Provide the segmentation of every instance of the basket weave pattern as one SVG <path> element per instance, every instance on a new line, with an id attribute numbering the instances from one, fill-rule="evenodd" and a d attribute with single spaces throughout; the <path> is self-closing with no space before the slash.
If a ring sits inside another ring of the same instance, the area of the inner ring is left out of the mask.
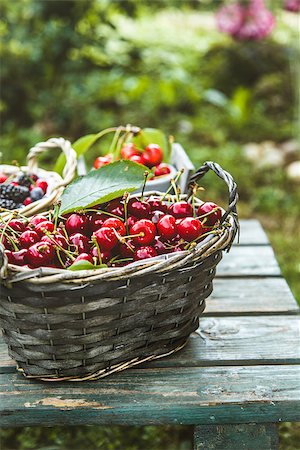
<path id="1" fill-rule="evenodd" d="M 230 248 L 238 227 L 235 205 L 237 200 L 236 186 L 231 177 L 214 163 L 206 163 L 205 167 L 196 173 L 192 181 L 203 176 L 210 167 L 228 183 L 230 195 L 230 207 L 224 215 L 227 223 L 221 226 L 217 234 L 210 235 L 192 250 L 161 256 L 123 267 L 73 272 L 48 268 L 30 270 L 14 266 L 9 267 L 7 282 L 2 284 L 0 307 L 0 322 L 11 357 L 17 361 L 18 367 L 26 376 L 47 380 L 73 380 L 96 379 L 142 362 L 174 352 L 183 346 L 192 332 L 199 326 L 199 318 L 205 307 L 205 299 L 210 295 L 217 265 L 222 257 L 222 250 Z"/>

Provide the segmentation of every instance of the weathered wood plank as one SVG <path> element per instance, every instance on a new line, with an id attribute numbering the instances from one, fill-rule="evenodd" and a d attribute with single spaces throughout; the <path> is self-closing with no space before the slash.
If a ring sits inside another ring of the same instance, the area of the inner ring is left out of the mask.
<path id="1" fill-rule="evenodd" d="M 268 424 L 251 424 L 229 425 L 215 425 L 199 426 L 195 427 L 194 438 L 194 450 L 261 450 L 278 450 L 278 434 L 276 424 Z"/>
<path id="2" fill-rule="evenodd" d="M 234 279 L 230 278 L 216 278 L 214 281 L 214 287 L 212 295 L 207 300 L 204 315 L 263 314 L 289 313 L 290 314 L 299 313 L 299 308 L 286 282 L 283 278 L 268 277 L 266 278 L 238 278 Z"/>
<path id="3" fill-rule="evenodd" d="M 68 383 L 45 383 L 31 382 L 16 374 L 4 374 L 0 377 L 1 415 L 0 426 L 32 426 L 36 425 L 51 426 L 55 425 L 120 424 L 133 425 L 156 424 L 212 424 L 290 421 L 300 420 L 300 366 L 293 365 L 279 366 L 269 366 L 194 368 L 134 369 L 123 372 L 96 382 Z"/>
<path id="4" fill-rule="evenodd" d="M 227 276 L 231 277 L 242 276 L 280 276 L 280 270 L 272 249 L 270 246 L 232 246 L 230 253 L 224 253 L 223 259 L 219 264 L 217 268 L 217 276 Z"/>
<path id="5" fill-rule="evenodd" d="M 267 245 L 269 242 L 268 238 L 264 230 L 259 221 L 254 219 L 250 219 L 246 220 L 240 220 L 240 234 L 239 245 Z M 237 237 L 235 242 L 237 244 Z"/>
<path id="6" fill-rule="evenodd" d="M 228 365 L 285 364 L 293 364 L 300 363 L 300 348 L 299 344 L 300 316 L 268 316 L 214 317 L 201 319 L 199 329 L 192 334 L 186 347 L 181 351 L 166 358 L 159 359 L 146 364 L 142 367 L 183 367 Z M 15 368 L 4 347 L 0 359 L 0 372 L 14 372 Z"/>

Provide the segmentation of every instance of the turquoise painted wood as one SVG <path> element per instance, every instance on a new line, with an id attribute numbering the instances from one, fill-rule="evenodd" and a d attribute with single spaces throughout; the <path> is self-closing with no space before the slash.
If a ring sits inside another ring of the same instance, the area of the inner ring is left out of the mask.
<path id="1" fill-rule="evenodd" d="M 278 448 L 278 437 L 276 425 L 271 423 L 269 424 L 260 424 L 220 425 L 197 426 L 194 435 L 195 444 L 194 446 L 195 450 L 274 450 Z"/>
<path id="2" fill-rule="evenodd" d="M 106 424 L 136 425 L 153 424 L 195 424 L 195 448 L 209 450 L 262 449 L 266 450 L 278 448 L 274 423 L 282 421 L 300 421 L 300 394 L 299 309 L 280 271 L 272 250 L 268 243 L 266 235 L 257 221 L 242 221 L 240 245 L 234 245 L 231 253 L 224 256 L 215 279 L 213 295 L 208 300 L 205 314 L 201 319 L 199 329 L 191 337 L 186 347 L 179 353 L 120 373 L 95 382 L 73 383 L 45 383 L 27 380 L 15 372 L 14 363 L 8 356 L 5 345 L 0 339 L 0 426 Z"/>

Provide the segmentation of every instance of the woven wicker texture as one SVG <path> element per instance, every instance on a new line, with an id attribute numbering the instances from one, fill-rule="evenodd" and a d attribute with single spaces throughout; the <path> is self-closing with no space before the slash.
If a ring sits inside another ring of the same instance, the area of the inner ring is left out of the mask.
<path id="1" fill-rule="evenodd" d="M 29 150 L 27 157 L 27 166 L 20 167 L 23 171 L 36 174 L 47 181 L 49 186 L 45 197 L 35 202 L 24 207 L 21 211 L 23 215 L 28 217 L 43 211 L 53 204 L 61 194 L 65 186 L 71 182 L 75 175 L 77 164 L 77 156 L 75 151 L 72 147 L 70 142 L 61 137 L 59 138 L 52 138 L 45 142 L 38 143 Z M 66 162 L 63 171 L 62 177 L 55 172 L 48 171 L 38 168 L 38 156 L 45 152 L 49 152 L 58 148 L 61 149 L 66 158 Z M 14 174 L 20 171 L 19 167 L 7 165 L 0 165 L 0 171 L 5 174 L 10 175 Z M 1 212 L 1 219 L 11 219 L 11 212 Z"/>
<path id="2" fill-rule="evenodd" d="M 202 177 L 210 168 L 227 183 L 229 190 L 229 208 L 224 214 L 218 233 L 208 236 L 191 251 L 165 255 L 129 265 L 125 267 L 73 272 L 58 269 L 44 268 L 33 270 L 15 266 L 8 266 L 2 255 L 2 272 L 6 279 L 1 282 L 0 324 L 4 331 L 4 338 L 8 345 L 10 356 L 16 360 L 18 367 L 26 376 L 49 380 L 71 380 L 96 379 L 147 360 L 174 352 L 183 346 L 191 333 L 197 329 L 200 316 L 205 307 L 205 300 L 211 293 L 216 267 L 222 256 L 222 251 L 230 248 L 238 227 L 236 212 L 237 193 L 236 186 L 231 176 L 214 163 L 207 162 L 193 177 L 193 182 Z"/>

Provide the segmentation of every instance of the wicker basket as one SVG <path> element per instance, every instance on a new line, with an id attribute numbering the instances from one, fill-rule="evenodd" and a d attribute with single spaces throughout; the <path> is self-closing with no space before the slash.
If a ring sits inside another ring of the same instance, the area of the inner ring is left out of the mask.
<path id="1" fill-rule="evenodd" d="M 217 234 L 209 235 L 192 250 L 165 255 L 133 263 L 124 267 L 72 272 L 63 269 L 41 268 L 32 270 L 7 264 L 6 255 L 0 253 L 2 261 L 2 284 L 0 306 L 0 324 L 3 329 L 10 356 L 17 362 L 18 368 L 25 376 L 46 381 L 70 380 L 75 381 L 97 379 L 140 363 L 175 352 L 184 346 L 190 334 L 198 328 L 199 318 L 205 307 L 205 300 L 212 291 L 212 281 L 215 275 L 216 266 L 221 259 L 223 250 L 230 249 L 238 228 L 236 209 L 237 195 L 236 185 L 231 176 L 215 163 L 207 162 L 192 177 L 193 183 L 211 169 L 228 184 L 229 192 L 229 207 L 224 213 Z"/>
<path id="2" fill-rule="evenodd" d="M 40 212 L 48 208 L 61 194 L 65 186 L 71 182 L 74 177 L 77 165 L 77 156 L 75 151 L 72 147 L 70 142 L 61 137 L 62 138 L 52 138 L 44 142 L 37 143 L 36 145 L 29 150 L 27 158 L 27 165 L 20 168 L 26 172 L 33 173 L 46 180 L 48 184 L 48 188 L 45 196 L 41 199 L 26 206 L 19 211 L 25 216 L 31 216 Z M 66 157 L 66 162 L 63 171 L 63 179 L 58 173 L 44 170 L 39 168 L 37 161 L 38 156 L 44 152 L 57 149 L 60 148 Z M 11 175 L 20 171 L 19 167 L 8 165 L 0 165 L 0 172 L 1 172 L 7 175 Z M 5 212 L 0 213 L 1 219 L 11 218 L 11 212 Z"/>

